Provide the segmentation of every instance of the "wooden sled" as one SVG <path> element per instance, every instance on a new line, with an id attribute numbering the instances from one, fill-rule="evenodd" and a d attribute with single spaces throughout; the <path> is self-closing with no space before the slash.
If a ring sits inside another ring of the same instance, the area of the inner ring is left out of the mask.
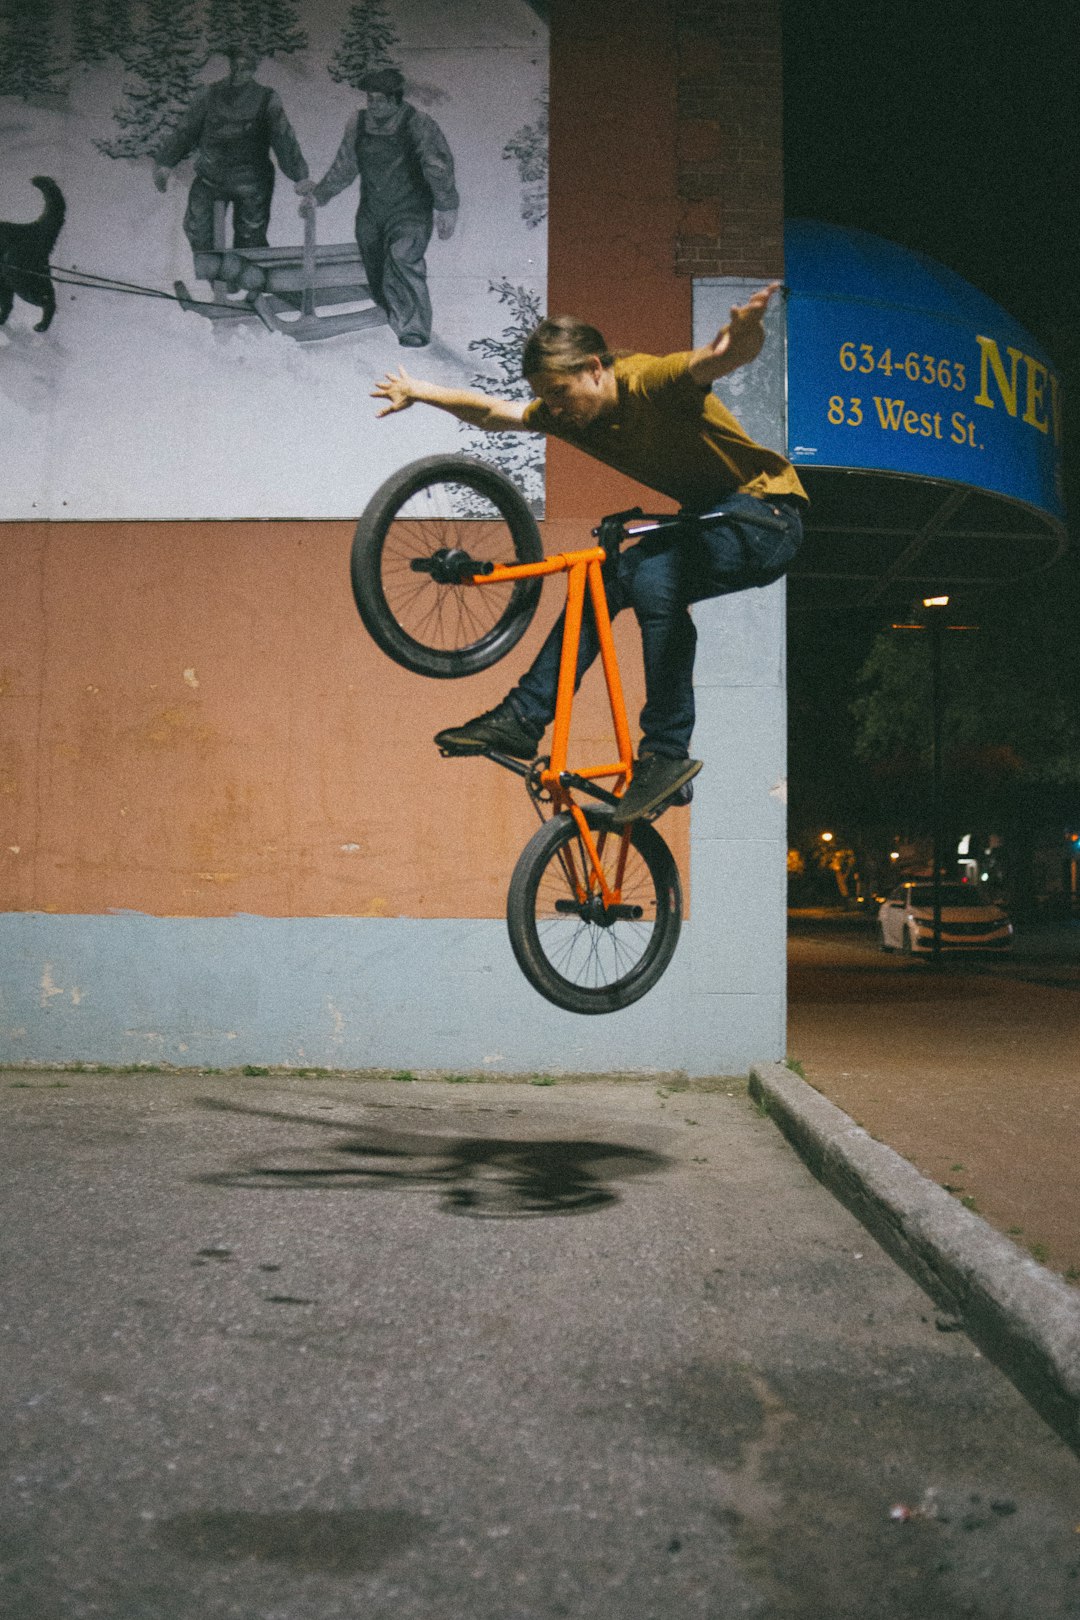
<path id="1" fill-rule="evenodd" d="M 194 298 L 182 281 L 174 283 L 177 299 L 185 310 L 218 321 L 259 319 L 266 328 L 305 342 L 387 324 L 386 312 L 373 301 L 356 243 L 316 246 L 314 207 L 304 213 L 304 240 L 302 249 L 283 247 L 225 249 L 225 204 L 215 204 L 214 251 L 196 254 L 196 273 L 212 283 L 212 300 Z M 360 304 L 368 307 L 343 309 L 339 306 Z"/>

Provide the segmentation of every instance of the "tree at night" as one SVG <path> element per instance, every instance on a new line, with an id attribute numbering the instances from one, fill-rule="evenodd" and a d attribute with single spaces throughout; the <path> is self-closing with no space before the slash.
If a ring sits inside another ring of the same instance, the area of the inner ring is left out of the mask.
<path id="1" fill-rule="evenodd" d="M 943 751 L 954 775 L 1005 785 L 1011 781 L 1080 784 L 1080 717 L 1069 694 L 1075 675 L 1075 655 L 1052 618 L 1028 605 L 1025 612 L 1012 603 L 988 605 L 978 628 L 943 630 Z M 928 634 L 887 630 L 878 635 L 860 672 L 861 693 L 853 702 L 855 753 L 867 763 L 889 762 L 919 773 L 930 768 L 931 665 Z"/>

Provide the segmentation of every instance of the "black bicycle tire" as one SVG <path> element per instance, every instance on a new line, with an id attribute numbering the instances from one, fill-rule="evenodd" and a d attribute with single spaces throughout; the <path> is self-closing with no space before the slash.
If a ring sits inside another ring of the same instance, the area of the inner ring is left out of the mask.
<path id="1" fill-rule="evenodd" d="M 677 866 L 668 845 L 652 825 L 641 821 L 632 824 L 631 843 L 644 862 L 656 894 L 656 917 L 648 945 L 630 972 L 600 984 L 584 985 L 571 981 L 554 966 L 541 941 L 536 912 L 537 896 L 541 881 L 562 846 L 577 834 L 571 814 L 562 813 L 543 823 L 524 848 L 512 873 L 507 902 L 507 922 L 512 950 L 524 976 L 543 997 L 565 1010 L 586 1015 L 608 1013 L 624 1009 L 652 989 L 668 967 L 679 939 L 682 917 L 682 893 Z M 591 830 L 598 832 L 610 827 L 610 812 L 592 809 L 585 813 Z M 581 919 L 580 928 L 592 930 L 590 956 L 610 931 Z"/>
<path id="2" fill-rule="evenodd" d="M 382 569 L 384 548 L 395 518 L 407 501 L 431 485 L 451 482 L 465 485 L 492 502 L 506 523 L 514 553 L 503 560 L 519 564 L 541 561 L 543 550 L 537 524 L 521 493 L 501 472 L 485 463 L 465 456 L 438 455 L 417 460 L 401 468 L 379 487 L 357 521 L 351 551 L 350 570 L 353 595 L 364 626 L 378 646 L 394 661 L 415 673 L 436 679 L 459 678 L 484 670 L 504 658 L 525 633 L 535 613 L 542 583 L 538 578 L 516 581 L 498 618 L 471 642 L 450 648 L 428 645 L 403 626 L 386 597 Z M 486 587 L 431 585 L 434 591 L 482 590 Z"/>

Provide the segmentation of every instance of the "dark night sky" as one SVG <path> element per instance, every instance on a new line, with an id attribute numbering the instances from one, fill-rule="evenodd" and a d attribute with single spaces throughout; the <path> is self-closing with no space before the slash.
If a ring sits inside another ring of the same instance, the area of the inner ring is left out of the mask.
<path id="1" fill-rule="evenodd" d="M 1065 394 L 1065 463 L 1072 543 L 1054 578 L 1030 586 L 1038 611 L 1061 617 L 1067 633 L 1080 615 L 1080 10 L 1074 0 L 949 4 L 947 0 L 784 0 L 785 212 L 867 230 L 936 258 L 986 293 L 1032 332 L 1062 375 Z M 850 701 L 856 689 L 856 673 L 880 622 L 795 613 L 790 622 L 792 824 L 822 812 L 839 817 L 857 798 L 866 774 L 850 759 Z"/>
<path id="2" fill-rule="evenodd" d="M 784 0 L 786 211 L 867 229 L 937 258 L 990 295 L 1044 342 L 1059 365 L 1065 364 L 1080 313 L 1080 14 L 1073 0 L 1039 0 L 929 5 L 926 0 Z"/>

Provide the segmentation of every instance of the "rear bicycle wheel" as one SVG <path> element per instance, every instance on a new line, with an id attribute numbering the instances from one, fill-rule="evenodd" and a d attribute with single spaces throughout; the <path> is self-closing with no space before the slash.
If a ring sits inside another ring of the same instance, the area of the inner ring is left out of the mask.
<path id="1" fill-rule="evenodd" d="M 506 477 L 486 464 L 461 456 L 433 456 L 408 464 L 383 483 L 357 521 L 351 553 L 351 580 L 354 597 L 365 628 L 384 652 L 411 671 L 434 678 L 455 678 L 481 671 L 505 657 L 527 629 L 539 600 L 540 580 L 530 579 L 485 586 L 464 582 L 493 565 L 541 561 L 543 553 L 537 525 L 522 495 Z"/>
<path id="2" fill-rule="evenodd" d="M 647 822 L 632 823 L 626 836 L 611 829 L 608 812 L 586 811 L 608 885 L 614 889 L 622 867 L 618 905 L 604 907 L 583 842 L 571 814 L 563 813 L 546 822 L 529 841 L 514 868 L 508 896 L 507 919 L 511 945 L 521 970 L 542 996 L 565 1010 L 588 1015 L 612 1012 L 632 1004 L 655 985 L 672 959 L 681 927 L 683 897 L 676 863 L 661 835 Z"/>

